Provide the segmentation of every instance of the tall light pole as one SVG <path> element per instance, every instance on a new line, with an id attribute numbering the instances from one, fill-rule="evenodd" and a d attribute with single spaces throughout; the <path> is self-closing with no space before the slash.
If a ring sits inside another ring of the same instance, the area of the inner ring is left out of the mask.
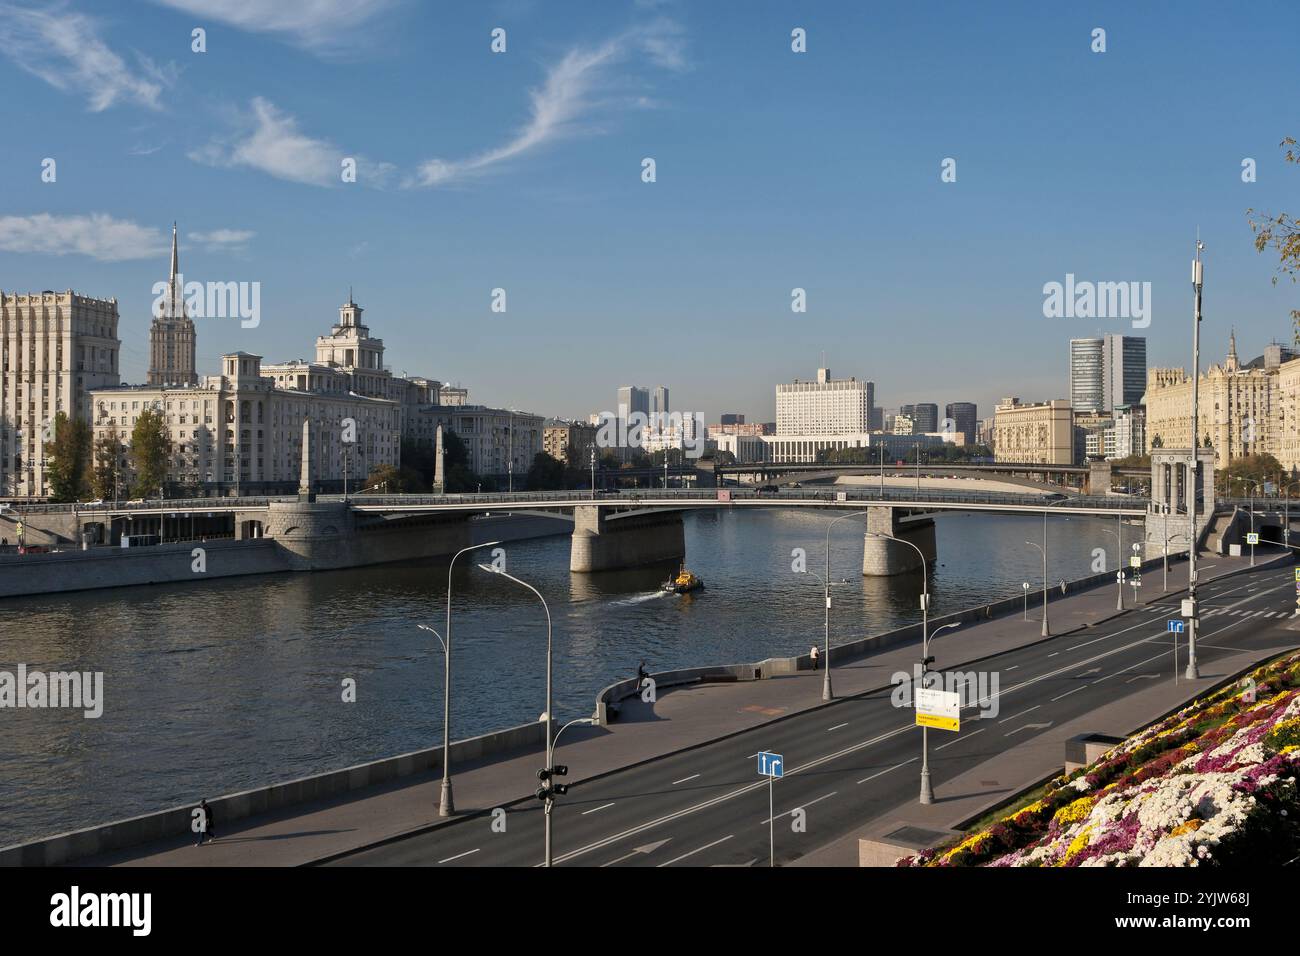
<path id="1" fill-rule="evenodd" d="M 440 793 L 439 812 L 440 817 L 447 817 L 454 814 L 453 790 L 450 772 L 450 711 L 451 689 L 451 652 L 452 638 L 451 617 L 452 575 L 455 562 L 461 555 L 474 550 L 499 545 L 501 541 L 493 541 L 461 549 L 453 555 L 448 568 L 446 607 L 445 642 L 447 665 L 445 669 L 444 690 L 443 754 L 443 776 Z"/>
<path id="2" fill-rule="evenodd" d="M 833 699 L 831 675 L 830 617 L 831 601 L 830 591 L 831 577 L 830 542 L 831 529 L 839 521 L 866 515 L 868 511 L 859 511 L 837 517 L 828 524 L 826 536 L 825 616 L 824 627 L 824 649 L 825 664 L 823 680 L 822 699 L 827 702 Z"/>
<path id="3" fill-rule="evenodd" d="M 1205 244 L 1197 236 L 1196 251 L 1192 269 L 1194 300 L 1191 427 L 1192 437 L 1190 481 L 1188 490 L 1189 538 L 1189 554 L 1188 623 L 1188 661 L 1185 672 L 1186 679 L 1191 680 L 1199 677 L 1196 654 L 1197 609 L 1196 605 L 1197 499 L 1197 487 L 1199 483 L 1199 327 L 1201 322 L 1203 278 L 1201 254 Z"/>
<path id="4" fill-rule="evenodd" d="M 546 781 L 553 780 L 553 752 L 555 737 L 553 733 L 553 711 L 552 688 L 553 661 L 552 646 L 552 623 L 548 605 L 541 593 L 533 586 L 492 565 L 479 564 L 481 569 L 504 577 L 531 591 L 541 602 L 546 616 L 547 628 L 546 703 L 544 716 L 546 724 Z M 548 794 L 545 800 L 544 823 L 544 866 L 551 867 L 553 862 L 552 843 L 552 811 L 554 802 L 553 795 Z"/>
<path id="5" fill-rule="evenodd" d="M 1103 529 L 1105 533 L 1117 535 L 1117 564 L 1118 568 L 1116 577 L 1118 593 L 1116 610 L 1123 611 L 1123 577 L 1124 557 L 1122 539 L 1122 515 L 1117 515 L 1117 530 L 1113 532 L 1108 529 Z"/>
<path id="6" fill-rule="evenodd" d="M 1041 546 L 1032 542 L 1025 541 L 1027 545 L 1037 548 L 1042 553 L 1043 603 L 1043 608 L 1041 636 L 1045 638 L 1050 636 L 1048 605 L 1048 579 L 1047 575 L 1048 541 L 1048 524 L 1047 520 L 1049 507 L 1069 499 L 1060 499 L 1060 500 L 1048 503 L 1043 510 L 1043 521 L 1042 542 Z"/>
<path id="7" fill-rule="evenodd" d="M 1258 487 L 1263 497 L 1263 489 L 1261 483 L 1253 480 L 1243 478 L 1242 480 L 1247 484 L 1249 497 L 1248 501 L 1250 516 L 1250 531 L 1253 536 L 1255 531 L 1254 520 L 1254 499 L 1255 491 Z M 1254 543 L 1250 543 L 1250 567 L 1255 567 L 1255 547 Z"/>
<path id="8" fill-rule="evenodd" d="M 918 553 L 923 580 L 923 591 L 920 602 L 922 613 L 922 658 L 923 666 L 928 666 L 928 609 L 929 605 L 928 580 L 928 563 L 924 553 L 918 546 L 904 539 L 890 536 L 877 532 L 866 532 L 864 536 L 881 538 L 909 546 Z M 927 805 L 933 803 L 933 793 L 928 765 L 928 728 L 922 726 L 923 736 L 923 750 L 919 802 Z"/>
<path id="9" fill-rule="evenodd" d="M 596 498 L 596 483 L 595 472 L 596 460 L 595 445 L 593 444 L 590 451 L 591 485 L 591 496 L 593 500 Z"/>

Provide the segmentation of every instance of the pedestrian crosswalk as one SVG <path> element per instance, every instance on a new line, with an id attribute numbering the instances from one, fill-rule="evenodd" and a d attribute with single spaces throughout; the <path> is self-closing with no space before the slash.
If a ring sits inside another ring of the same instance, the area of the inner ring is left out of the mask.
<path id="1" fill-rule="evenodd" d="M 1206 618 L 1213 616 L 1230 616 L 1244 618 L 1285 618 L 1291 616 L 1291 612 L 1285 611 L 1254 610 L 1241 608 L 1233 609 L 1209 606 L 1201 606 L 1201 617 Z M 1151 614 L 1178 614 L 1182 611 L 1179 606 L 1165 605 L 1156 605 L 1145 608 Z"/>

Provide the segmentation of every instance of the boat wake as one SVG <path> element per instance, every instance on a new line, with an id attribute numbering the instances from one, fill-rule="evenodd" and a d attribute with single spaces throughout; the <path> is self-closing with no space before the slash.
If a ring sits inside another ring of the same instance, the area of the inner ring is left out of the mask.
<path id="1" fill-rule="evenodd" d="M 611 602 L 613 606 L 633 606 L 650 601 L 661 599 L 666 597 L 675 596 L 670 592 L 659 590 Z"/>

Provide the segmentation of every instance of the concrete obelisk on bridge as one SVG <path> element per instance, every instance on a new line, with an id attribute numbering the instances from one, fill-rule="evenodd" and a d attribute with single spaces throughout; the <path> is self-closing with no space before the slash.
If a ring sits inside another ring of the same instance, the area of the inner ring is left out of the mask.
<path id="1" fill-rule="evenodd" d="M 435 447 L 435 470 L 432 490 L 433 494 L 445 494 L 445 477 L 443 427 L 440 423 L 436 428 Z"/>
<path id="2" fill-rule="evenodd" d="M 314 487 L 314 474 L 313 461 L 311 453 L 310 420 L 305 417 L 302 428 L 301 451 L 300 484 L 297 497 L 301 501 L 311 502 L 315 500 Z"/>

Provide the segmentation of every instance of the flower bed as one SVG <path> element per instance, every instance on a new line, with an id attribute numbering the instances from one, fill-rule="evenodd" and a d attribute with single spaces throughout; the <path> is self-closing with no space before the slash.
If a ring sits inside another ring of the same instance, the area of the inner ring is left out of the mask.
<path id="1" fill-rule="evenodd" d="M 1237 685 L 1226 687 L 1128 738 L 1090 765 L 1050 781 L 1037 801 L 953 843 L 898 861 L 900 866 L 1183 866 L 1286 863 L 1300 854 L 1300 805 L 1296 779 L 1300 766 L 1300 653 L 1260 667 L 1249 675 L 1255 681 L 1256 701 L 1247 703 Z"/>

